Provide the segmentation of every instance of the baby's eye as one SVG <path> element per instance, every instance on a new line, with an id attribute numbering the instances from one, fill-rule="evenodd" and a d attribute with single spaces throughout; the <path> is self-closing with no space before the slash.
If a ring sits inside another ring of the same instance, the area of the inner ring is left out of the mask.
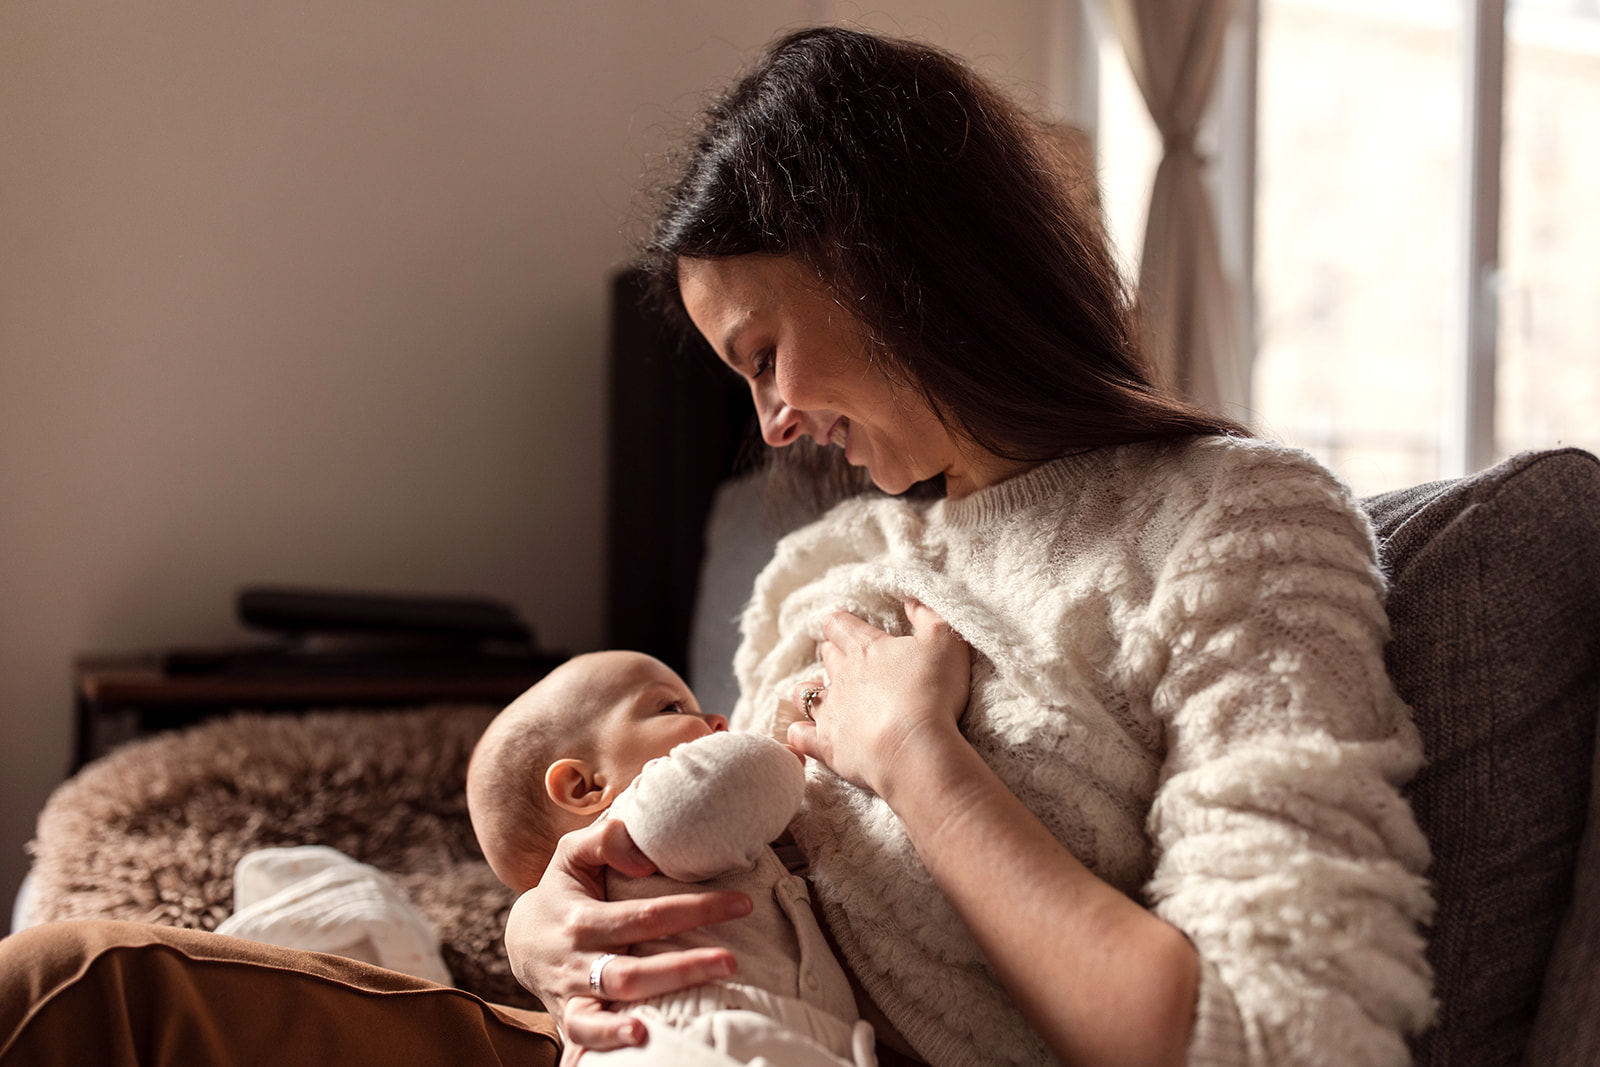
<path id="1" fill-rule="evenodd" d="M 682 704 L 678 702 L 674 702 L 665 706 L 662 710 L 664 713 L 679 714 L 684 714 L 685 710 Z"/>

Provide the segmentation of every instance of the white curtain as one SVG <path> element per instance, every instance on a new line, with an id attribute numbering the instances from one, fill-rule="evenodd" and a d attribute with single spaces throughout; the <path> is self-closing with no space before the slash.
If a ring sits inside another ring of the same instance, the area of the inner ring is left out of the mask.
<path id="1" fill-rule="evenodd" d="M 1217 78 L 1231 0 L 1105 0 L 1137 83 L 1163 140 L 1164 153 L 1155 177 L 1141 261 L 1139 300 L 1148 350 L 1166 381 L 1209 409 L 1236 413 L 1248 403 L 1248 358 L 1235 317 L 1235 307 L 1222 267 L 1214 211 L 1201 179 L 1206 162 L 1195 149 L 1196 132 Z"/>

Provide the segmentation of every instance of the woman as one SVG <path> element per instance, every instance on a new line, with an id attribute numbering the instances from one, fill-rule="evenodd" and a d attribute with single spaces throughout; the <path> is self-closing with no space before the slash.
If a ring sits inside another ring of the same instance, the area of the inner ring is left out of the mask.
<path id="1" fill-rule="evenodd" d="M 736 727 L 779 732 L 817 761 L 799 834 L 830 931 L 888 1026 L 930 1063 L 1408 1062 L 1404 1039 L 1431 1018 L 1430 977 L 1415 924 L 1428 919 L 1427 848 L 1397 790 L 1420 764 L 1420 743 L 1384 672 L 1382 590 L 1368 527 L 1345 490 L 1311 461 L 1162 393 L 1144 369 L 1132 315 L 1098 227 L 1037 129 L 955 60 L 928 47 L 837 29 L 809 29 L 780 40 L 712 109 L 659 221 L 647 258 L 661 292 L 750 385 L 766 443 L 841 458 L 889 495 L 853 497 L 781 545 L 745 616 Z M 599 869 L 637 864 L 614 827 L 571 835 L 542 885 L 519 901 L 507 932 L 513 965 L 583 1046 L 639 1044 L 648 1035 L 604 1009 L 604 1000 L 641 998 L 726 974 L 732 961 L 714 952 L 618 958 L 590 989 L 595 956 L 738 913 L 737 899 L 687 894 L 647 911 L 593 899 Z"/>

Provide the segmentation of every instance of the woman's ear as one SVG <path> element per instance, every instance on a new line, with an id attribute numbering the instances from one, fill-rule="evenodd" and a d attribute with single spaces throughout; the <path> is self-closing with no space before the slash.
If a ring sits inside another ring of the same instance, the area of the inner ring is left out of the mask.
<path id="1" fill-rule="evenodd" d="M 608 806 L 612 798 L 595 769 L 582 759 L 565 758 L 551 764 L 545 775 L 545 788 L 552 802 L 562 809 L 577 815 L 595 817 Z"/>

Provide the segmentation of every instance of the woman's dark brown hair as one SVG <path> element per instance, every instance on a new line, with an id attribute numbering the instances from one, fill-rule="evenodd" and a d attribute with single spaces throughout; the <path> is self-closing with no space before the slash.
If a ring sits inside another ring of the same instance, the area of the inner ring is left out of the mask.
<path id="1" fill-rule="evenodd" d="M 679 176 L 668 192 L 642 260 L 659 296 L 676 308 L 678 259 L 758 254 L 794 255 L 813 267 L 838 300 L 865 323 L 891 376 L 919 388 L 947 426 L 997 455 L 1016 460 L 1045 460 L 1090 447 L 1144 440 L 1249 431 L 1157 388 L 1142 354 L 1131 301 L 1097 219 L 1056 146 L 1036 122 L 952 55 L 927 45 L 832 26 L 789 33 L 768 47 L 753 68 L 710 107 Z"/>

